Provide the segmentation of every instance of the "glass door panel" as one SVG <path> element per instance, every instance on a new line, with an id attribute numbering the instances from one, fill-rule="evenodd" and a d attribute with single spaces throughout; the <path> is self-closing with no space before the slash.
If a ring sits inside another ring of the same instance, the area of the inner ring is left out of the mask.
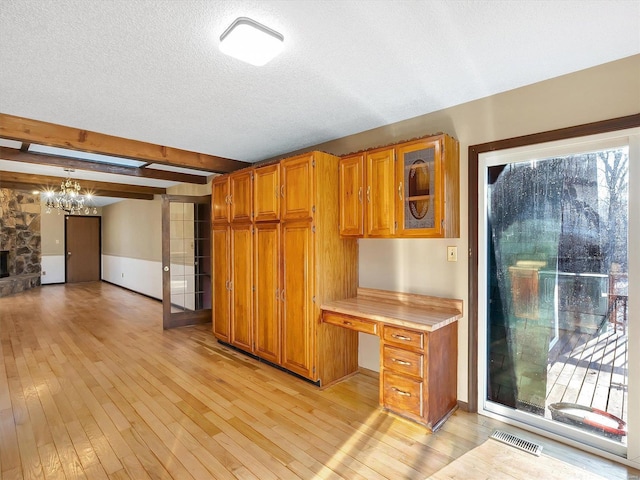
<path id="1" fill-rule="evenodd" d="M 195 323 L 210 321 L 211 297 L 211 273 L 210 214 L 209 197 L 186 197 L 165 195 L 163 199 L 163 302 L 165 328 Z"/>
<path id="2" fill-rule="evenodd" d="M 621 147 L 535 160 L 526 160 L 510 163 L 496 162 L 486 168 L 485 202 L 486 220 L 484 239 L 487 257 L 485 290 L 486 322 L 486 386 L 484 408 L 618 454 L 626 450 L 629 402 L 627 396 L 628 248 L 628 147 Z"/>

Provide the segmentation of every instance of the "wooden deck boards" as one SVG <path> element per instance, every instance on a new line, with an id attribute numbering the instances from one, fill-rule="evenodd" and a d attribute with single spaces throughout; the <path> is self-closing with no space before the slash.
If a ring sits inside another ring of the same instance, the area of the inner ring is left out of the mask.
<path id="1" fill-rule="evenodd" d="M 619 326 L 607 324 L 603 332 L 596 334 L 562 331 L 559 340 L 549 353 L 549 359 L 547 381 L 547 405 L 557 402 L 575 403 L 603 410 L 627 421 L 627 390 L 626 385 L 627 367 L 627 333 Z"/>

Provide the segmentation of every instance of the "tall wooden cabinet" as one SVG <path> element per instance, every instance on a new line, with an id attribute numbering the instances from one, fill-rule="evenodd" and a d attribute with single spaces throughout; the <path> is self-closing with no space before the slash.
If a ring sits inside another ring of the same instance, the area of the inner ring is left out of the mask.
<path id="1" fill-rule="evenodd" d="M 222 317 L 213 319 L 214 333 L 217 338 L 313 381 L 326 385 L 357 371 L 357 332 L 343 329 L 333 329 L 320 322 L 320 302 L 356 295 L 357 282 L 357 244 L 355 239 L 340 237 L 339 230 L 338 158 L 321 152 L 313 152 L 282 160 L 277 164 L 239 171 L 229 175 L 231 200 L 229 217 L 230 232 L 228 241 L 220 234 L 217 244 L 215 232 L 223 228 L 214 222 L 214 247 L 215 277 L 229 275 L 231 279 L 230 291 L 221 291 L 226 284 L 220 280 L 214 281 L 214 314 Z M 249 212 L 249 221 L 234 216 L 234 202 L 238 201 L 233 190 L 233 178 L 247 178 L 252 182 L 252 207 Z M 252 254 L 240 255 L 241 248 L 246 253 L 246 228 L 252 232 Z M 216 198 L 225 198 L 221 193 L 213 196 L 213 212 L 224 210 L 222 205 L 215 206 Z M 218 301 L 231 304 L 227 330 L 226 307 L 217 305 Z M 213 185 L 223 184 L 224 180 L 217 178 Z M 241 311 L 244 319 L 236 318 Z"/>

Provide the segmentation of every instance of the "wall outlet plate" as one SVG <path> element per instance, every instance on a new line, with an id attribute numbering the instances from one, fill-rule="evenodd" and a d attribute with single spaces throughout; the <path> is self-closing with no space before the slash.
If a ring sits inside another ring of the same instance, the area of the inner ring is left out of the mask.
<path id="1" fill-rule="evenodd" d="M 447 249 L 447 260 L 450 262 L 457 262 L 457 247 L 455 246 L 448 246 Z"/>

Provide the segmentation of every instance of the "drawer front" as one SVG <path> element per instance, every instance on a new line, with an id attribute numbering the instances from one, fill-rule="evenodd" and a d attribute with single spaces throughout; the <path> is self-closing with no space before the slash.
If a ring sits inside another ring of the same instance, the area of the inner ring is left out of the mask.
<path id="1" fill-rule="evenodd" d="M 386 326 L 385 324 L 383 331 L 383 338 L 385 343 L 390 343 L 404 347 L 410 347 L 422 350 L 424 349 L 425 339 L 426 333 L 392 326 Z"/>
<path id="2" fill-rule="evenodd" d="M 383 372 L 383 406 L 402 415 L 414 415 L 419 417 L 423 417 L 423 382 L 414 380 L 388 372 Z"/>
<path id="3" fill-rule="evenodd" d="M 383 353 L 383 365 L 385 370 L 393 370 L 394 372 L 406 375 L 411 375 L 423 379 L 423 374 L 424 356 L 422 354 L 393 347 L 384 344 Z"/>
<path id="4" fill-rule="evenodd" d="M 323 321 L 327 323 L 361 332 L 376 335 L 377 333 L 377 323 L 362 318 L 331 312 L 323 311 Z"/>

